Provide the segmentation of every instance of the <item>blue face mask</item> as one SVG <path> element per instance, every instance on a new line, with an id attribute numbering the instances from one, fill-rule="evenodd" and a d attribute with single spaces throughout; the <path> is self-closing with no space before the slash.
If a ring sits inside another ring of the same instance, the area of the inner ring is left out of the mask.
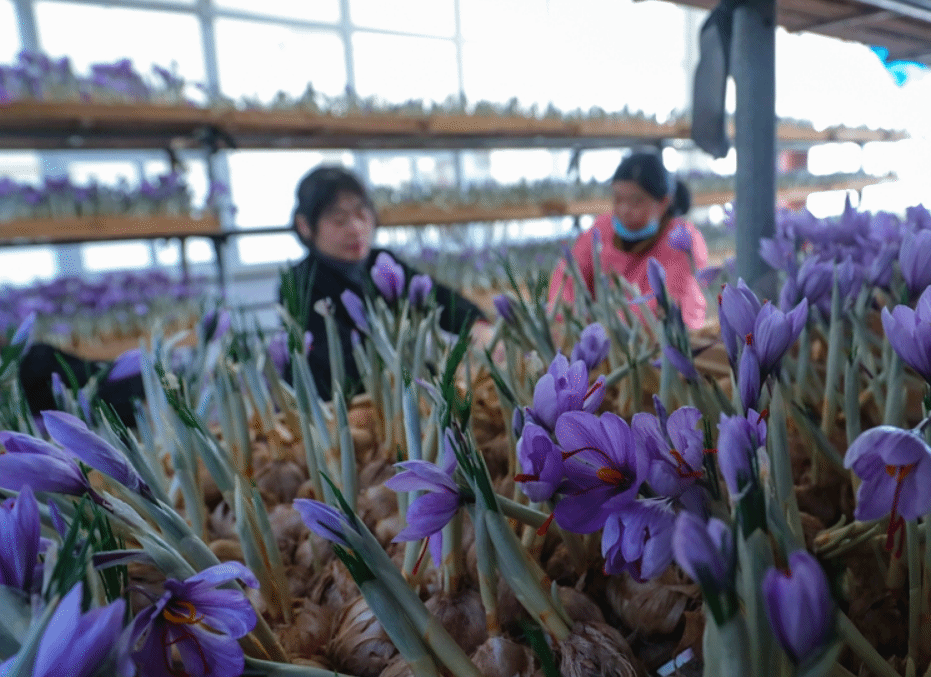
<path id="1" fill-rule="evenodd" d="M 627 229 L 621 221 L 616 216 L 612 216 L 612 222 L 615 233 L 623 240 L 630 242 L 636 242 L 645 240 L 654 236 L 658 233 L 660 226 L 659 220 L 655 218 L 648 222 L 646 226 L 640 230 L 634 231 Z"/>

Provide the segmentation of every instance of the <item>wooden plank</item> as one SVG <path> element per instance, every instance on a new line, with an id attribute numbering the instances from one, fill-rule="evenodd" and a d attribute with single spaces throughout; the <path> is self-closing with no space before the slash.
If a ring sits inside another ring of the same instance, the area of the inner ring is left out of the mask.
<path id="1" fill-rule="evenodd" d="M 58 218 L 24 219 L 0 222 L 0 243 L 39 242 L 48 243 L 78 241 L 98 241 L 128 239 L 151 239 L 196 236 L 210 236 L 221 232 L 219 220 L 214 216 L 201 217 L 160 215 L 152 216 L 126 216 L 120 215 Z"/>

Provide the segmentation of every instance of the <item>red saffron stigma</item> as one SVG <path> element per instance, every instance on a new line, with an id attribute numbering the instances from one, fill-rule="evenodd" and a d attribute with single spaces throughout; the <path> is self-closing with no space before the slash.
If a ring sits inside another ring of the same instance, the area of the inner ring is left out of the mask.
<path id="1" fill-rule="evenodd" d="M 753 338 L 753 334 L 752 333 L 748 333 L 745 338 L 746 343 L 747 347 L 752 345 Z"/>
<path id="2" fill-rule="evenodd" d="M 885 469 L 889 476 L 895 478 L 896 484 L 891 510 L 885 546 L 886 550 L 891 552 L 895 546 L 895 534 L 899 531 L 903 532 L 898 545 L 893 555 L 899 560 L 904 552 L 905 536 L 905 520 L 898 512 L 898 506 L 903 480 L 913 471 L 917 463 L 904 466 L 887 465 Z"/>
<path id="3" fill-rule="evenodd" d="M 700 478 L 704 474 L 699 470 L 694 470 L 677 449 L 670 449 L 670 453 L 676 461 L 677 466 L 676 468 L 677 472 L 681 478 Z"/>
<path id="4" fill-rule="evenodd" d="M 520 482 L 539 481 L 539 475 L 534 475 L 521 473 L 514 476 L 515 482 Z"/>
<path id="5" fill-rule="evenodd" d="M 551 513 L 547 518 L 543 524 L 538 528 L 537 533 L 538 536 L 543 536 L 547 534 L 548 529 L 554 518 L 555 513 Z"/>
<path id="6" fill-rule="evenodd" d="M 759 425 L 764 420 L 768 421 L 769 413 L 768 407 L 760 413 L 757 421 L 757 425 Z"/>

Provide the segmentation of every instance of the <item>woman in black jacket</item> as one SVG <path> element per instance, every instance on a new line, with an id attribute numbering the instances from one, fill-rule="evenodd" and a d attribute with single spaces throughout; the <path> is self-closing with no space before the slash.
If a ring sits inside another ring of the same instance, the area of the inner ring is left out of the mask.
<path id="1" fill-rule="evenodd" d="M 383 251 L 372 247 L 377 220 L 376 212 L 364 186 L 351 172 L 337 166 L 321 166 L 307 174 L 298 185 L 296 193 L 297 203 L 293 218 L 293 228 L 309 251 L 308 256 L 292 268 L 299 290 L 310 281 L 306 330 L 311 332 L 314 343 L 307 358 L 318 390 L 324 401 L 331 398 L 331 374 L 327 339 L 323 317 L 313 307 L 318 301 L 328 298 L 332 300 L 345 362 L 345 372 L 349 386 L 359 383 L 360 377 L 353 358 L 351 334 L 355 326 L 339 299 L 342 292 L 348 289 L 361 298 L 377 293 L 371 278 L 371 270 L 378 254 Z M 437 304 L 442 307 L 440 325 L 446 331 L 458 333 L 478 320 L 485 324 L 484 315 L 476 306 L 448 287 L 434 283 Z M 406 284 L 418 272 L 400 262 L 404 270 Z"/>

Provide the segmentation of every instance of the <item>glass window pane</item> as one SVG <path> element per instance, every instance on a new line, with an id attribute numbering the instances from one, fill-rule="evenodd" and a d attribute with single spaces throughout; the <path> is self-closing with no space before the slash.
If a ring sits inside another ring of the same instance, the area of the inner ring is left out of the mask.
<path id="1" fill-rule="evenodd" d="M 498 0 L 468 0 L 460 3 L 461 30 L 464 37 L 471 40 L 494 39 L 505 39 L 510 42 L 521 33 L 534 33 L 538 35 L 548 27 L 548 0 L 509 0 L 505 3 Z M 520 26 L 520 31 L 515 31 L 514 26 Z"/>
<path id="2" fill-rule="evenodd" d="M 147 241 L 133 241 L 124 243 L 102 244 L 90 244 L 81 246 L 81 256 L 84 269 L 88 271 L 102 271 L 130 269 L 148 267 L 152 264 L 151 249 Z"/>
<path id="3" fill-rule="evenodd" d="M 204 59 L 199 25 L 195 16 L 186 14 L 66 3 L 49 0 L 42 0 L 35 3 L 40 42 L 44 51 L 55 56 L 68 55 L 78 73 L 85 73 L 91 63 L 110 62 L 124 58 L 131 58 L 137 71 L 146 77 L 150 75 L 153 63 L 167 68 L 175 61 L 178 74 L 189 82 L 202 83 L 204 79 Z"/>
<path id="4" fill-rule="evenodd" d="M 395 0 L 388 2 L 381 0 L 350 0 L 350 15 L 354 24 L 365 27 L 441 36 L 452 36 L 456 30 L 453 0 Z"/>
<path id="5" fill-rule="evenodd" d="M 10 0 L 0 0 L 0 62 L 10 62 L 14 60 L 21 48 L 18 26 L 19 24 L 13 4 Z"/>
<path id="6" fill-rule="evenodd" d="M 463 86 L 467 99 L 472 102 L 483 100 L 495 102 L 505 102 L 514 97 L 525 107 L 535 103 L 545 106 L 552 101 L 554 92 L 565 84 L 556 87 L 548 64 L 551 59 L 552 46 L 528 33 L 521 33 L 510 37 L 507 41 L 466 42 L 463 47 Z"/>
<path id="7" fill-rule="evenodd" d="M 191 264 L 207 263 L 214 261 L 214 251 L 211 241 L 201 238 L 189 238 L 185 244 L 187 261 Z M 180 244 L 178 240 L 155 242 L 155 257 L 158 264 L 165 266 L 175 266 L 180 265 Z"/>
<path id="8" fill-rule="evenodd" d="M 279 90 L 296 97 L 303 94 L 310 83 L 316 91 L 331 95 L 343 93 L 347 82 L 342 39 L 334 32 L 311 30 L 282 25 L 226 19 L 216 19 L 216 37 L 221 89 L 224 94 L 236 98 L 240 96 L 256 96 L 263 102 L 270 101 Z"/>
<path id="9" fill-rule="evenodd" d="M 410 99 L 441 101 L 458 92 L 455 46 L 452 40 L 404 37 L 359 32 L 353 38 L 355 65 L 356 89 L 359 95 L 365 97 L 375 95 L 388 101 L 404 101 Z"/>
<path id="10" fill-rule="evenodd" d="M 137 165 L 131 162 L 123 161 L 112 162 L 90 161 L 75 161 L 68 163 L 68 174 L 72 181 L 78 184 L 86 184 L 94 181 L 105 186 L 114 186 L 124 180 L 131 188 L 139 185 L 139 174 Z"/>
<path id="11" fill-rule="evenodd" d="M 292 18 L 310 21 L 329 22 L 336 22 L 340 20 L 339 0 L 264 0 L 260 3 L 256 3 L 255 0 L 214 0 L 214 6 L 220 9 L 228 9 L 245 11 L 255 14 L 262 14 Z"/>
<path id="12" fill-rule="evenodd" d="M 16 285 L 24 285 L 39 279 L 50 279 L 58 272 L 53 251 L 48 247 L 10 247 L 0 249 L 0 283 L 8 283 Z"/>
<path id="13" fill-rule="evenodd" d="M 21 183 L 36 183 L 40 181 L 41 173 L 38 154 L 30 152 L 4 151 L 0 153 L 0 177 L 5 177 Z"/>
<path id="14" fill-rule="evenodd" d="M 291 223 L 292 213 L 296 203 L 295 192 L 297 185 L 303 176 L 321 163 L 351 165 L 352 155 L 346 152 L 294 151 L 240 151 L 229 154 L 232 200 L 237 209 L 235 220 L 238 227 L 285 226 Z"/>
<path id="15" fill-rule="evenodd" d="M 267 263 L 275 263 L 289 261 L 297 261 L 306 257 L 306 252 L 295 236 L 288 233 L 283 234 L 248 236 L 239 237 L 237 241 L 239 256 L 242 263 L 249 265 Z"/>

